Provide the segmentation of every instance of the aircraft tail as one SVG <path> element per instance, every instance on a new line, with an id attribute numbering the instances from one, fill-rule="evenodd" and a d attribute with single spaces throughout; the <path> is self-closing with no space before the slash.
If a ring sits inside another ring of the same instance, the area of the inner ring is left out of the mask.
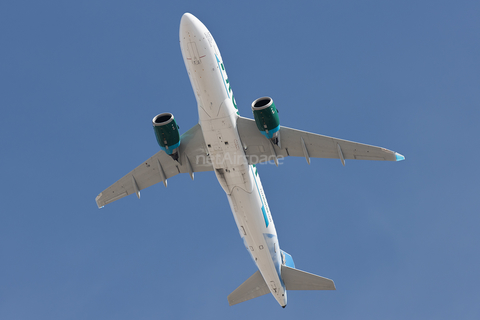
<path id="1" fill-rule="evenodd" d="M 336 290 L 333 280 L 329 279 L 296 269 L 292 257 L 287 253 L 282 250 L 282 257 L 281 276 L 287 290 Z M 228 296 L 229 306 L 233 305 L 270 293 L 270 291 L 260 271 L 257 271 Z"/>

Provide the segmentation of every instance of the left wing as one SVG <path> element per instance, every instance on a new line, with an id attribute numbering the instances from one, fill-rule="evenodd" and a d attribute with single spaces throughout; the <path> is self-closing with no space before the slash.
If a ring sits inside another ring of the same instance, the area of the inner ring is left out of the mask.
<path id="1" fill-rule="evenodd" d="M 158 152 L 129 173 L 99 194 L 96 198 L 97 205 L 100 208 L 107 204 L 134 193 L 140 198 L 140 190 L 162 181 L 167 185 L 166 180 L 180 173 L 189 173 L 192 178 L 194 172 L 212 171 L 213 167 L 207 159 L 206 149 L 202 131 L 200 125 L 197 124 L 181 136 L 181 143 L 179 149 L 180 156 L 178 162 L 174 160 L 162 150 Z"/>
<path id="2" fill-rule="evenodd" d="M 404 159 L 403 156 L 393 151 L 379 147 L 321 135 L 282 126 L 280 128 L 280 144 L 281 148 L 273 144 L 264 136 L 259 131 L 254 120 L 242 117 L 239 117 L 237 121 L 238 131 L 246 152 L 247 156 L 252 164 L 263 162 L 271 160 L 272 156 L 288 156 L 305 157 L 310 164 L 310 158 L 334 158 L 341 159 L 342 163 L 345 164 L 345 159 L 368 160 L 376 160 L 399 161 Z"/>

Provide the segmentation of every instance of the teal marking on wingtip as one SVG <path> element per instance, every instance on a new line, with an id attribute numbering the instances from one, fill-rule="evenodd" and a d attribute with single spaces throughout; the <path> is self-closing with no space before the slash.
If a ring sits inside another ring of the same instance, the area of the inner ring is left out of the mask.
<path id="1" fill-rule="evenodd" d="M 405 157 L 402 155 L 398 153 L 395 153 L 396 159 L 396 161 L 400 161 L 405 160 Z"/>

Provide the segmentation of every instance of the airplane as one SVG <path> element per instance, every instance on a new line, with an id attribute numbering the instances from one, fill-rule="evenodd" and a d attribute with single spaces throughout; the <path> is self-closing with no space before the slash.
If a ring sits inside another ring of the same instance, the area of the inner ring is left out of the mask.
<path id="1" fill-rule="evenodd" d="M 186 12 L 181 18 L 179 36 L 182 55 L 198 105 L 199 123 L 181 135 L 173 113 L 162 113 L 154 117 L 152 121 L 156 138 L 161 150 L 98 195 L 95 200 L 99 208 L 128 195 L 135 194 L 139 199 L 141 190 L 160 182 L 167 186 L 167 179 L 181 173 L 188 173 L 193 181 L 195 172 L 213 171 L 226 194 L 240 235 L 258 270 L 227 297 L 230 306 L 270 293 L 284 309 L 287 304 L 287 290 L 336 290 L 333 280 L 296 269 L 292 256 L 281 249 L 272 217 L 257 169 L 256 164 L 267 162 L 278 164 L 279 159 L 290 156 L 304 157 L 309 165 L 311 158 L 337 158 L 344 166 L 346 159 L 400 161 L 406 159 L 402 155 L 384 148 L 349 141 L 280 126 L 277 107 L 269 96 L 256 99 L 251 106 L 255 119 L 244 118 L 240 115 L 218 46 L 206 26 L 192 14 Z"/>

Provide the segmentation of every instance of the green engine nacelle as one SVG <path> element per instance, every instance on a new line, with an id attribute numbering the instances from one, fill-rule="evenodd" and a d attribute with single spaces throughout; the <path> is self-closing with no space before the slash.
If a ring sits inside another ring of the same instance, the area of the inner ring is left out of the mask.
<path id="1" fill-rule="evenodd" d="M 180 141 L 179 127 L 176 123 L 173 114 L 169 113 L 163 113 L 154 117 L 152 121 L 157 141 L 160 146 L 160 148 L 170 155 L 174 155 L 178 154 L 177 150 L 180 145 L 181 139 Z"/>
<path id="2" fill-rule="evenodd" d="M 280 124 L 278 115 L 278 111 L 273 101 L 270 97 L 263 97 L 255 100 L 252 104 L 252 109 L 257 127 L 263 135 L 264 135 L 269 139 L 276 139 L 278 136 L 278 132 L 280 128 Z"/>

